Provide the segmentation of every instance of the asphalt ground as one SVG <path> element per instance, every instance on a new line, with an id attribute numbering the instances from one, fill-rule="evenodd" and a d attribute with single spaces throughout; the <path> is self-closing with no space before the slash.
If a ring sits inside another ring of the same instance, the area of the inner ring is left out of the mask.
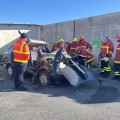
<path id="1" fill-rule="evenodd" d="M 16 91 L 14 88 L 13 83 L 13 79 L 8 76 L 5 69 L 2 67 L 0 67 L 0 120 L 120 120 L 120 81 L 111 80 L 110 78 L 106 79 L 104 79 L 97 74 L 100 72 L 100 69 L 94 69 L 93 71 L 97 78 L 102 80 L 102 87 L 100 87 L 98 81 L 93 81 L 82 84 L 76 92 L 75 92 L 69 84 L 61 84 L 55 87 L 50 87 L 43 89 L 34 89 L 30 77 L 25 79 L 25 85 L 28 89 L 28 91 Z M 113 76 L 111 73 L 111 77 Z"/>

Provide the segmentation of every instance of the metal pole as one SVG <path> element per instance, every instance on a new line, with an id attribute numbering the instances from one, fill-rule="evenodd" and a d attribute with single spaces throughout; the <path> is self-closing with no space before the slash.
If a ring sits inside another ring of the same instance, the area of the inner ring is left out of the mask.
<path id="1" fill-rule="evenodd" d="M 76 23 L 74 19 L 74 23 L 72 24 L 74 24 L 73 29 L 73 38 L 75 38 L 76 30 Z"/>

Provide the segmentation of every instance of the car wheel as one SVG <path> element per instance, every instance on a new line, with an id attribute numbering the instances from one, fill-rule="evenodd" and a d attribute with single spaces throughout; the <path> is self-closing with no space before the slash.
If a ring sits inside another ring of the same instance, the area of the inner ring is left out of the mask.
<path id="1" fill-rule="evenodd" d="M 13 77 L 14 73 L 13 75 L 13 69 L 11 65 L 10 64 L 7 68 L 7 72 L 10 77 Z"/>
<path id="2" fill-rule="evenodd" d="M 50 76 L 49 72 L 45 71 L 40 71 L 39 74 L 39 85 L 43 87 L 46 87 L 50 85 L 51 84 L 50 80 Z"/>

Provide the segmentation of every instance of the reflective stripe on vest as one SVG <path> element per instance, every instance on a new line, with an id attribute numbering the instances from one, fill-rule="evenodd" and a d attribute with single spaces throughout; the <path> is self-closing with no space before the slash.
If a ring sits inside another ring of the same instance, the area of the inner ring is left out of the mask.
<path id="1" fill-rule="evenodd" d="M 119 64 L 120 64 L 120 61 L 114 61 L 114 63 Z"/>
<path id="2" fill-rule="evenodd" d="M 117 48 L 117 50 L 120 50 L 120 48 Z"/>
<path id="3" fill-rule="evenodd" d="M 101 46 L 101 48 L 106 48 L 106 52 L 108 55 L 108 51 L 109 47 L 107 46 Z"/>
<path id="4" fill-rule="evenodd" d="M 86 48 L 86 46 L 80 46 L 80 48 Z"/>
<path id="5" fill-rule="evenodd" d="M 29 54 L 31 52 L 22 52 L 15 50 L 13 50 L 13 52 L 23 54 Z"/>
<path id="6" fill-rule="evenodd" d="M 90 59 L 86 62 L 88 63 L 93 61 L 94 59 L 95 61 L 95 57 L 94 57 Z"/>
<path id="7" fill-rule="evenodd" d="M 69 48 L 72 49 L 77 49 L 75 48 Z"/>
<path id="8" fill-rule="evenodd" d="M 14 59 L 15 62 L 22 62 L 27 63 L 29 61 L 27 60 L 20 60 Z"/>

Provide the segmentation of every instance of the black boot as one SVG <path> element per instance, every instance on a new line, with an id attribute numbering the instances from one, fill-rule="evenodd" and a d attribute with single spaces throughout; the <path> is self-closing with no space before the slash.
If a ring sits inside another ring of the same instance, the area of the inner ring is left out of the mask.
<path id="1" fill-rule="evenodd" d="M 104 72 L 100 72 L 99 75 L 103 75 Z"/>
<path id="2" fill-rule="evenodd" d="M 110 73 L 106 73 L 106 71 L 102 76 L 102 77 L 107 78 L 111 77 L 110 76 Z"/>
<path id="3" fill-rule="evenodd" d="M 14 88 L 18 91 L 27 91 L 27 88 L 26 88 L 22 86 L 18 86 Z"/>
<path id="4" fill-rule="evenodd" d="M 119 80 L 119 77 L 117 76 L 115 76 L 110 79 L 114 80 Z"/>

